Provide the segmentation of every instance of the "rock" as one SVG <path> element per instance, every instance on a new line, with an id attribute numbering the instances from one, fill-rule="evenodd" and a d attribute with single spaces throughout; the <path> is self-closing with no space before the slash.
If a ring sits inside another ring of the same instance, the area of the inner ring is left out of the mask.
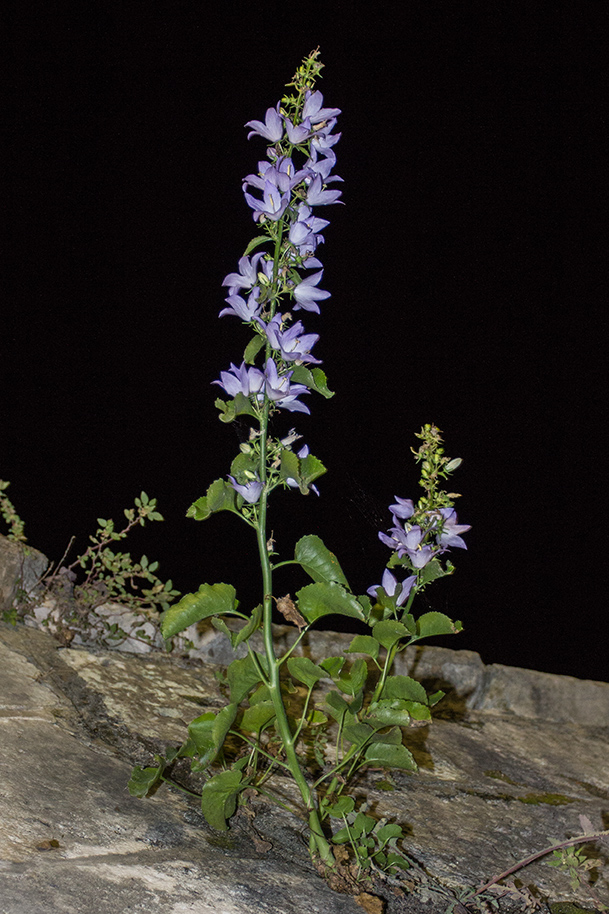
<path id="1" fill-rule="evenodd" d="M 49 564 L 48 559 L 39 551 L 23 543 L 11 540 L 0 534 L 0 613 L 10 610 L 20 590 L 30 597 L 34 595 L 39 581 Z"/>
<path id="2" fill-rule="evenodd" d="M 94 909 L 98 914 L 144 909 L 150 914 L 264 914 L 268 911 L 304 914 L 362 911 L 353 898 L 331 892 L 310 865 L 299 818 L 260 799 L 253 801 L 254 818 L 240 816 L 225 836 L 208 829 L 194 800 L 163 785 L 149 801 L 133 800 L 126 791 L 131 764 L 150 765 L 155 752 L 182 741 L 188 720 L 223 704 L 213 665 L 164 654 L 135 655 L 97 649 L 62 648 L 43 631 L 2 625 L 0 631 L 0 725 L 3 733 L 0 782 L 0 910 L 5 914 L 74 914 Z M 609 812 L 609 718 L 592 724 L 545 718 L 542 695 L 571 695 L 570 715 L 586 704 L 588 694 L 605 696 L 604 683 L 588 683 L 524 671 L 484 666 L 477 655 L 439 649 L 417 649 L 404 659 L 404 667 L 429 680 L 447 682 L 455 695 L 432 725 L 405 731 L 405 739 L 421 768 L 417 774 L 372 772 L 355 789 L 360 802 L 369 802 L 375 814 L 401 823 L 407 834 L 403 847 L 413 863 L 402 879 L 403 896 L 385 890 L 386 914 L 443 914 L 458 892 L 492 877 L 520 858 L 580 832 L 579 814 L 586 815 L 600 830 Z M 515 875 L 523 886 L 542 899 L 593 908 L 588 883 L 601 901 L 609 902 L 608 846 L 600 843 L 588 849 L 603 865 L 583 875 L 584 887 L 573 892 L 565 875 L 542 860 Z M 322 632 L 302 647 L 313 657 L 317 648 L 340 648 L 343 637 Z M 275 777 L 269 785 L 288 801 L 296 800 L 290 780 Z M 520 910 L 517 901 L 502 898 L 499 911 Z M 289 641 L 293 636 L 287 628 L 277 634 Z"/>

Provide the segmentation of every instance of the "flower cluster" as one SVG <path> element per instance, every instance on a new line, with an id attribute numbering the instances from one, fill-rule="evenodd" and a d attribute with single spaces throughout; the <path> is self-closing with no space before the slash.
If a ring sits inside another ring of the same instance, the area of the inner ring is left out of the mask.
<path id="1" fill-rule="evenodd" d="M 381 585 L 372 586 L 368 591 L 371 596 L 376 597 L 379 586 L 391 597 L 397 595 L 396 605 L 400 606 L 405 602 L 420 579 L 420 573 L 429 563 L 452 547 L 468 549 L 461 535 L 471 529 L 470 525 L 459 525 L 456 510 L 452 507 L 444 507 L 427 510 L 416 509 L 412 499 L 403 499 L 396 496 L 396 503 L 389 507 L 395 524 L 386 532 L 379 532 L 379 539 L 396 553 L 399 559 L 407 559 L 403 563 L 415 573 L 399 583 L 394 575 L 387 569 L 384 573 Z"/>
<path id="2" fill-rule="evenodd" d="M 236 412 L 250 411 L 260 418 L 264 409 L 309 413 L 309 409 L 299 398 L 313 389 L 328 395 L 324 373 L 316 367 L 322 362 L 310 352 L 319 339 L 318 334 L 306 332 L 301 320 L 293 321 L 291 312 L 300 310 L 319 313 L 319 303 L 331 295 L 319 287 L 324 268 L 317 256 L 317 248 L 324 240 L 321 232 L 330 222 L 313 214 L 314 207 L 336 203 L 342 192 L 327 186 L 343 179 L 331 173 L 337 160 L 333 148 L 341 136 L 333 132 L 340 109 L 325 107 L 322 93 L 301 84 L 296 97 L 286 97 L 274 107 L 267 110 L 264 121 L 252 120 L 245 125 L 251 129 L 247 137 L 261 136 L 269 143 L 265 160 L 258 162 L 258 173 L 247 175 L 243 182 L 244 197 L 265 234 L 254 239 L 238 263 L 238 272 L 229 273 L 222 282 L 229 292 L 219 316 L 236 316 L 254 332 L 240 367 L 233 364 L 215 381 L 232 399 L 240 395 L 249 401 L 246 409 L 235 407 Z M 231 484 L 250 504 L 256 501 L 263 487 L 259 480 L 248 483 L 247 492 L 230 476 Z M 259 352 L 263 354 L 263 367 L 255 367 L 254 362 Z M 251 253 L 267 242 L 269 250 Z M 282 304 L 287 298 L 289 310 Z"/>

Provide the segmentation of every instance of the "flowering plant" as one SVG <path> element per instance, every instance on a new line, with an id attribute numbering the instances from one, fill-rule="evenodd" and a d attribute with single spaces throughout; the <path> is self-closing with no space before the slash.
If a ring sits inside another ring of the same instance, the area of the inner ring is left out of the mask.
<path id="1" fill-rule="evenodd" d="M 402 731 L 414 720 L 427 720 L 441 692 L 431 696 L 412 678 L 390 674 L 396 654 L 424 637 L 458 632 L 462 626 L 437 611 L 416 618 L 411 612 L 414 598 L 432 581 L 454 570 L 444 557 L 451 547 L 466 547 L 460 535 L 470 528 L 457 522 L 453 495 L 438 486 L 461 462 L 444 457 L 439 430 L 431 424 L 422 429 L 416 458 L 422 465 L 423 496 L 418 503 L 398 497 L 390 509 L 394 525 L 379 537 L 393 551 L 381 581 L 362 596 L 354 594 L 337 559 L 317 535 L 303 536 L 296 544 L 293 558 L 279 560 L 268 531 L 268 500 L 275 489 L 298 489 L 304 495 L 318 492 L 315 483 L 327 471 L 293 429 L 279 438 L 271 434 L 269 420 L 285 412 L 310 413 L 306 398 L 313 392 L 331 398 L 325 375 L 312 351 L 318 340 L 291 312 L 320 313 L 319 303 L 331 296 L 320 287 L 324 270 L 317 254 L 327 220 L 316 215 L 316 208 L 339 202 L 341 179 L 334 174 L 338 108 L 325 107 L 322 93 L 313 87 L 322 67 L 315 50 L 302 63 L 281 102 L 267 110 L 264 121 L 249 121 L 250 136 L 267 140 L 267 156 L 243 182 L 244 195 L 261 232 L 249 244 L 235 272 L 223 279 L 229 293 L 220 316 L 238 317 L 250 335 L 241 364 L 232 364 L 215 382 L 227 396 L 216 401 L 222 423 L 244 416 L 252 423 L 248 441 L 242 444 L 226 479 L 216 479 L 186 513 L 200 521 L 219 511 L 231 511 L 255 532 L 262 571 L 262 602 L 250 611 L 241 610 L 232 584 L 204 584 L 163 613 L 162 632 L 166 639 L 207 618 L 230 639 L 233 649 L 245 643 L 248 653 L 228 666 L 224 682 L 229 700 L 220 712 L 205 712 L 189 725 L 187 741 L 149 768 L 135 768 L 130 784 L 131 793 L 145 797 L 160 780 L 170 780 L 168 769 L 177 759 L 191 759 L 191 770 L 206 775 L 201 794 L 201 809 L 210 826 L 223 830 L 239 804 L 257 793 L 270 794 L 268 780 L 275 771 L 292 776 L 307 812 L 311 855 L 327 868 L 337 866 L 336 845 L 351 844 L 359 872 L 372 866 L 389 870 L 405 863 L 395 844 L 401 834 L 399 825 L 378 823 L 356 807 L 347 785 L 368 766 L 415 770 L 415 760 L 404 744 Z M 345 655 L 326 658 L 317 663 L 296 653 L 302 638 L 317 620 L 335 613 L 368 625 L 369 634 L 354 636 Z M 273 572 L 293 564 L 312 580 L 295 595 L 273 596 Z M 278 655 L 272 624 L 273 605 L 298 631 L 289 649 Z M 264 651 L 254 650 L 252 637 L 261 630 Z M 331 754 L 327 748 L 330 733 L 336 744 Z"/>

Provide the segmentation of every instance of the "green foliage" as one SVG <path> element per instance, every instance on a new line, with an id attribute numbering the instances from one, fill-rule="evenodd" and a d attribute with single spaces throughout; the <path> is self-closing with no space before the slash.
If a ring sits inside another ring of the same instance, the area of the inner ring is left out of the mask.
<path id="1" fill-rule="evenodd" d="M 24 523 L 18 515 L 12 502 L 6 492 L 11 483 L 0 479 L 0 514 L 8 528 L 7 538 L 14 541 L 26 543 L 27 539 L 24 534 Z"/>

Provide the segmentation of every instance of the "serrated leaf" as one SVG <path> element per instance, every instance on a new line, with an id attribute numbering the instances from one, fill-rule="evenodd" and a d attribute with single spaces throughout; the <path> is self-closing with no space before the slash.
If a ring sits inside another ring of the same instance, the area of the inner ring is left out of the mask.
<path id="1" fill-rule="evenodd" d="M 325 698 L 325 702 L 330 714 L 336 721 L 340 721 L 349 710 L 349 705 L 339 693 L 335 691 L 330 691 Z"/>
<path id="2" fill-rule="evenodd" d="M 396 823 L 389 823 L 380 827 L 375 833 L 377 840 L 380 844 L 382 848 L 389 840 L 403 837 L 403 829 Z"/>
<path id="3" fill-rule="evenodd" d="M 314 390 L 319 393 L 327 399 L 333 397 L 335 393 L 328 389 L 326 376 L 323 370 L 317 367 L 310 369 L 303 365 L 299 365 L 294 368 L 290 381 L 294 383 L 304 384 L 307 388 Z"/>
<path id="4" fill-rule="evenodd" d="M 363 620 L 363 614 L 361 606 L 358 602 L 340 583 L 331 582 L 329 583 L 316 583 L 305 586 L 297 594 L 299 611 L 305 618 L 309 624 L 324 616 L 333 614 L 342 615 Z"/>
<path id="5" fill-rule="evenodd" d="M 339 676 L 345 661 L 345 657 L 331 657 L 325 659 L 319 664 L 328 674 L 333 679 Z"/>
<path id="6" fill-rule="evenodd" d="M 452 568 L 445 570 L 442 566 L 441 562 L 437 559 L 432 559 L 422 570 L 420 575 L 419 586 L 423 585 L 423 586 L 435 580 L 451 574 L 455 568 Z"/>
<path id="7" fill-rule="evenodd" d="M 201 497 L 190 506 L 185 516 L 200 520 L 205 520 L 213 513 L 223 510 L 236 510 L 236 491 L 224 479 L 216 479 L 209 487 L 205 496 Z"/>
<path id="8" fill-rule="evenodd" d="M 449 617 L 442 613 L 438 612 L 430 612 L 421 616 L 417 621 L 417 628 L 418 638 L 457 633 L 462 630 L 462 625 L 460 621 L 453 622 Z"/>
<path id="9" fill-rule="evenodd" d="M 176 604 L 162 614 L 160 625 L 163 638 L 167 640 L 187 628 L 191 625 L 211 616 L 232 613 L 235 609 L 235 590 L 232 585 L 218 583 L 213 585 L 203 584 L 195 594 L 187 594 Z"/>
<path id="10" fill-rule="evenodd" d="M 222 422 L 227 423 L 231 423 L 238 415 L 249 415 L 256 417 L 255 409 L 249 399 L 241 393 L 237 393 L 235 397 L 231 401 L 226 402 L 219 398 L 215 402 L 215 406 L 219 409 L 220 413 L 219 417 Z"/>
<path id="11" fill-rule="evenodd" d="M 385 699 L 379 701 L 375 705 L 370 707 L 366 719 L 373 727 L 378 728 L 388 726 L 393 726 L 408 727 L 410 723 L 410 715 L 403 702 L 397 699 Z"/>
<path id="12" fill-rule="evenodd" d="M 326 671 L 306 657 L 290 657 L 287 662 L 288 670 L 293 678 L 305 684 L 311 690 L 319 680 L 328 677 Z"/>
<path id="13" fill-rule="evenodd" d="M 373 635 L 386 650 L 390 650 L 401 638 L 406 637 L 409 633 L 407 628 L 402 623 L 391 620 L 379 621 L 372 629 Z"/>
<path id="14" fill-rule="evenodd" d="M 346 651 L 348 653 L 362 653 L 372 657 L 372 658 L 376 660 L 378 656 L 381 644 L 373 637 L 365 635 L 358 635 L 354 637 Z"/>
<path id="15" fill-rule="evenodd" d="M 426 704 L 428 700 L 427 693 L 423 685 L 410 677 L 403 675 L 396 675 L 387 677 L 382 693 L 382 699 L 401 699 L 414 701 Z"/>
<path id="16" fill-rule="evenodd" d="M 202 788 L 201 803 L 201 810 L 209 825 L 220 831 L 227 830 L 227 820 L 234 813 L 242 777 L 241 771 L 235 770 L 226 770 L 220 772 L 206 781 Z"/>
<path id="17" fill-rule="evenodd" d="M 295 559 L 315 582 L 324 583 L 336 582 L 348 588 L 348 582 L 334 553 L 327 548 L 319 536 L 313 535 L 306 535 L 297 542 L 295 548 Z"/>

